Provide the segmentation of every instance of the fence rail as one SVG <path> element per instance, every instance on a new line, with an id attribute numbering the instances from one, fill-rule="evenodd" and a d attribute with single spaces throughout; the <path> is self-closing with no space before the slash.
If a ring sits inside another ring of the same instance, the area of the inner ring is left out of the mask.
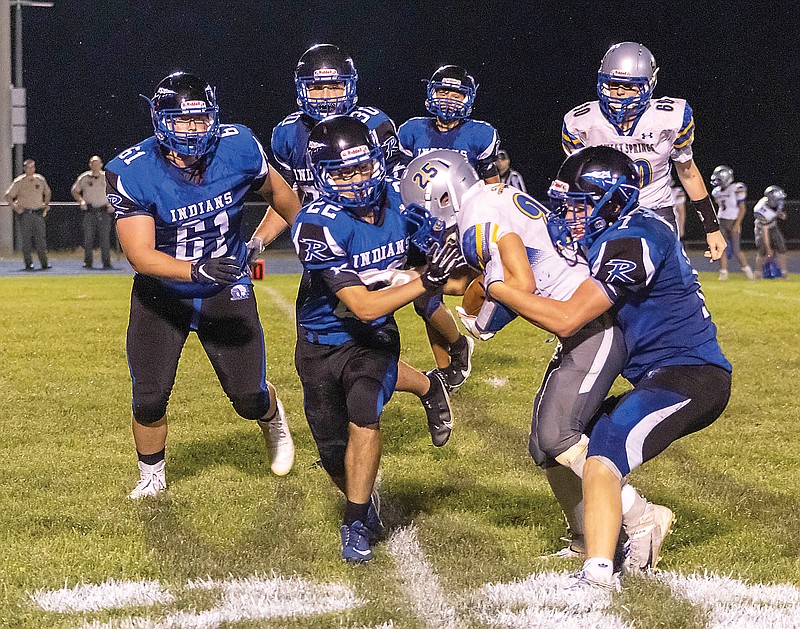
<path id="1" fill-rule="evenodd" d="M 76 202 L 52 202 L 50 210 L 46 219 L 48 249 L 53 250 L 75 250 L 83 247 L 83 235 L 81 210 Z M 800 200 L 787 202 L 786 207 L 788 218 L 780 224 L 782 230 L 791 249 L 800 249 Z M 242 233 L 248 237 L 252 234 L 262 217 L 266 208 L 266 202 L 245 202 L 242 224 Z M 699 220 L 693 216 L 687 216 L 684 241 L 689 246 L 704 246 L 705 240 Z M 743 222 L 742 237 L 742 245 L 746 248 L 754 248 L 753 217 L 752 209 L 756 202 L 748 202 L 748 211 Z M 277 248 L 288 249 L 292 248 L 291 240 L 287 229 L 272 245 Z M 17 247 L 17 238 L 15 233 L 15 250 Z"/>

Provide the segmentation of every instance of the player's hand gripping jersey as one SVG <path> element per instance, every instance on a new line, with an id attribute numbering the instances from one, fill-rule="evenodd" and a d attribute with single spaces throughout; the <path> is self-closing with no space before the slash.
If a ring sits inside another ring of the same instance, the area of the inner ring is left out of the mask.
<path id="1" fill-rule="evenodd" d="M 261 145 L 249 129 L 241 125 L 222 125 L 217 146 L 203 158 L 205 163 L 201 181 L 197 184 L 174 166 L 167 162 L 155 137 L 151 137 L 143 142 L 124 151 L 106 166 L 109 202 L 114 206 L 116 219 L 139 215 L 151 216 L 155 222 L 155 249 L 180 260 L 194 260 L 232 256 L 240 263 L 243 275 L 238 283 L 250 284 L 249 274 L 245 273 L 247 256 L 246 245 L 240 233 L 244 199 L 247 192 L 261 187 L 269 171 L 269 165 Z M 223 285 L 163 280 L 158 280 L 178 295 L 184 297 L 203 297 L 212 295 L 223 289 Z"/>
<path id="2" fill-rule="evenodd" d="M 437 149 L 450 149 L 463 154 L 482 179 L 497 173 L 494 163 L 499 146 L 499 138 L 496 130 L 487 122 L 469 119 L 464 120 L 452 129 L 441 131 L 436 127 L 436 119 L 432 117 L 416 117 L 410 119 L 401 125 L 398 131 L 400 150 L 410 159 Z"/>
<path id="3" fill-rule="evenodd" d="M 693 158 L 692 145 L 695 127 L 691 107 L 684 99 L 664 97 L 650 101 L 647 108 L 627 132 L 623 132 L 603 115 L 598 101 L 590 101 L 575 108 L 565 115 L 562 127 L 562 146 L 568 155 L 585 146 L 610 146 L 627 154 L 635 163 L 640 173 L 641 189 L 639 204 L 644 207 L 657 208 L 672 206 L 673 200 L 670 188 L 670 160 L 680 163 L 686 162 Z"/>
<path id="4" fill-rule="evenodd" d="M 740 182 L 735 182 L 724 188 L 717 186 L 712 189 L 712 195 L 717 206 L 718 210 L 718 219 L 734 220 L 738 219 L 739 213 L 739 202 L 746 201 L 747 189 L 746 185 Z"/>
<path id="5" fill-rule="evenodd" d="M 299 110 L 289 115 L 273 130 L 271 144 L 272 152 L 281 169 L 281 173 L 289 185 L 296 186 L 304 205 L 320 197 L 320 193 L 315 188 L 312 173 L 306 162 L 306 150 L 311 130 L 317 121 Z M 397 131 L 394 123 L 388 115 L 375 107 L 357 107 L 348 115 L 366 124 L 374 135 L 375 143 L 381 146 L 387 166 L 387 172 L 391 173 L 403 155 L 399 154 Z"/>
<path id="6" fill-rule="evenodd" d="M 675 234 L 664 220 L 645 208 L 638 208 L 604 231 L 592 244 L 587 252 L 591 273 L 615 305 L 612 310 L 623 332 L 629 357 L 623 376 L 635 385 L 648 371 L 669 365 L 699 365 L 710 363 L 731 371 L 731 366 L 721 351 L 716 338 L 716 328 L 706 307 L 698 277 Z"/>
<path id="7" fill-rule="evenodd" d="M 480 180 L 462 196 L 461 211 L 456 215 L 463 253 L 470 266 L 482 270 L 498 240 L 508 233 L 516 233 L 523 241 L 536 284 L 535 294 L 562 301 L 569 299 L 581 283 L 589 277 L 588 267 L 582 259 L 570 263 L 556 251 L 549 235 L 545 218 L 545 209 L 540 203 L 518 189 L 504 184 L 486 184 Z"/>
<path id="8" fill-rule="evenodd" d="M 364 285 L 370 290 L 376 290 L 400 283 L 405 283 L 416 277 L 415 273 L 404 270 L 409 242 L 408 224 L 401 214 L 401 200 L 393 181 L 388 179 L 385 193 L 375 224 L 359 219 L 353 214 L 321 198 L 305 206 L 298 216 L 292 230 L 294 244 L 304 269 L 297 300 L 299 330 L 310 342 L 331 345 L 339 345 L 350 340 L 369 341 L 386 326 L 396 327 L 392 315 L 380 317 L 369 323 L 363 322 L 353 315 L 337 297 L 335 292 L 350 286 Z"/>

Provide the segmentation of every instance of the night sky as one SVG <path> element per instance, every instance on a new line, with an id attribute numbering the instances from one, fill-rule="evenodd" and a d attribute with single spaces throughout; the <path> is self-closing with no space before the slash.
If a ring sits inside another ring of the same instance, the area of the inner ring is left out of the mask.
<path id="1" fill-rule="evenodd" d="M 791 198 L 800 197 L 800 125 L 797 113 L 800 76 L 800 11 L 794 3 L 754 3 L 768 8 L 743 8 L 751 3 L 657 2 L 314 2 L 228 2 L 217 0 L 184 2 L 128 0 L 57 0 L 55 9 L 24 8 L 25 85 L 28 89 L 28 144 L 25 151 L 50 182 L 56 200 L 69 200 L 69 187 L 95 152 L 107 161 L 123 149 L 152 134 L 147 108 L 139 93 L 151 94 L 161 78 L 177 68 L 195 72 L 216 86 L 223 122 L 245 123 L 268 145 L 272 128 L 296 107 L 292 71 L 301 53 L 313 43 L 335 43 L 351 54 L 359 71 L 359 104 L 381 107 L 398 125 L 411 116 L 425 115 L 423 79 L 443 62 L 464 65 L 480 84 L 473 117 L 492 122 L 532 193 L 541 195 L 563 159 L 560 143 L 561 118 L 573 106 L 595 98 L 596 72 L 604 52 L 613 42 L 639 40 L 651 49 L 660 67 L 656 96 L 686 97 L 694 109 L 696 122 L 695 159 L 707 179 L 716 164 L 729 163 L 755 199 L 769 183 L 783 185 Z"/>

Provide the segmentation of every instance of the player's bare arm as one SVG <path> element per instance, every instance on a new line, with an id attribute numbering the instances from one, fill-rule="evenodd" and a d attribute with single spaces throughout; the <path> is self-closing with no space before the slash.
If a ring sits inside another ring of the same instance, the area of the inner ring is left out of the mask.
<path id="1" fill-rule="evenodd" d="M 301 208 L 301 204 L 297 194 L 287 183 L 276 168 L 270 168 L 269 173 L 258 192 L 269 205 L 264 217 L 254 232 L 253 237 L 261 240 L 264 246 L 269 245 L 287 226 L 292 225 Z"/>
<path id="2" fill-rule="evenodd" d="M 508 233 L 498 240 L 497 244 L 504 273 L 504 282 L 508 286 L 524 292 L 533 293 L 536 288 L 535 280 L 523 241 L 517 233 Z"/>
<path id="3" fill-rule="evenodd" d="M 118 219 L 116 224 L 119 240 L 125 254 L 131 265 L 137 273 L 182 281 L 191 281 L 191 262 L 177 259 L 157 250 L 155 246 L 155 222 L 151 216 L 141 215 L 135 215 Z"/>
<path id="4" fill-rule="evenodd" d="M 591 279 L 587 279 L 578 288 L 568 301 L 560 301 L 542 297 L 520 290 L 501 281 L 494 281 L 487 288 L 490 296 L 506 305 L 533 324 L 560 337 L 568 337 L 574 334 L 587 324 L 611 308 L 612 304 L 603 290 Z"/>
<path id="5" fill-rule="evenodd" d="M 679 179 L 691 201 L 694 202 L 701 201 L 709 196 L 702 176 L 693 159 L 683 162 L 673 162 Z M 727 245 L 724 237 L 719 229 L 706 234 L 711 260 L 718 260 L 722 256 Z"/>

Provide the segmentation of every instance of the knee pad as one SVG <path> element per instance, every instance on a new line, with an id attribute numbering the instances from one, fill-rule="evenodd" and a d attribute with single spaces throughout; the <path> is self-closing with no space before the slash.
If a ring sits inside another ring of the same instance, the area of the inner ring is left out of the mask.
<path id="1" fill-rule="evenodd" d="M 246 419 L 253 420 L 257 420 L 263 418 L 269 410 L 270 398 L 269 394 L 267 390 L 252 394 L 237 395 L 231 399 L 234 409 L 238 415 Z"/>
<path id="2" fill-rule="evenodd" d="M 579 441 L 557 456 L 555 456 L 555 460 L 562 465 L 572 470 L 579 477 L 583 477 L 583 471 L 588 451 L 589 439 L 586 435 L 582 435 Z"/>
<path id="3" fill-rule="evenodd" d="M 389 400 L 385 398 L 382 382 L 373 378 L 363 377 L 356 380 L 351 386 L 347 398 L 348 420 L 360 428 L 379 424 L 380 418 L 384 404 Z"/>
<path id="4" fill-rule="evenodd" d="M 137 395 L 134 399 L 132 405 L 132 411 L 134 419 L 138 424 L 145 426 L 151 425 L 162 419 L 165 415 L 168 403 L 168 395 L 147 396 Z"/>
<path id="5" fill-rule="evenodd" d="M 539 467 L 545 469 L 543 468 L 553 467 L 554 461 L 545 454 L 539 446 L 538 438 L 535 432 L 532 432 L 529 437 L 528 450 L 535 464 Z"/>
<path id="6" fill-rule="evenodd" d="M 413 304 L 416 314 L 428 322 L 435 312 L 443 302 L 441 294 L 426 294 L 414 300 Z"/>

